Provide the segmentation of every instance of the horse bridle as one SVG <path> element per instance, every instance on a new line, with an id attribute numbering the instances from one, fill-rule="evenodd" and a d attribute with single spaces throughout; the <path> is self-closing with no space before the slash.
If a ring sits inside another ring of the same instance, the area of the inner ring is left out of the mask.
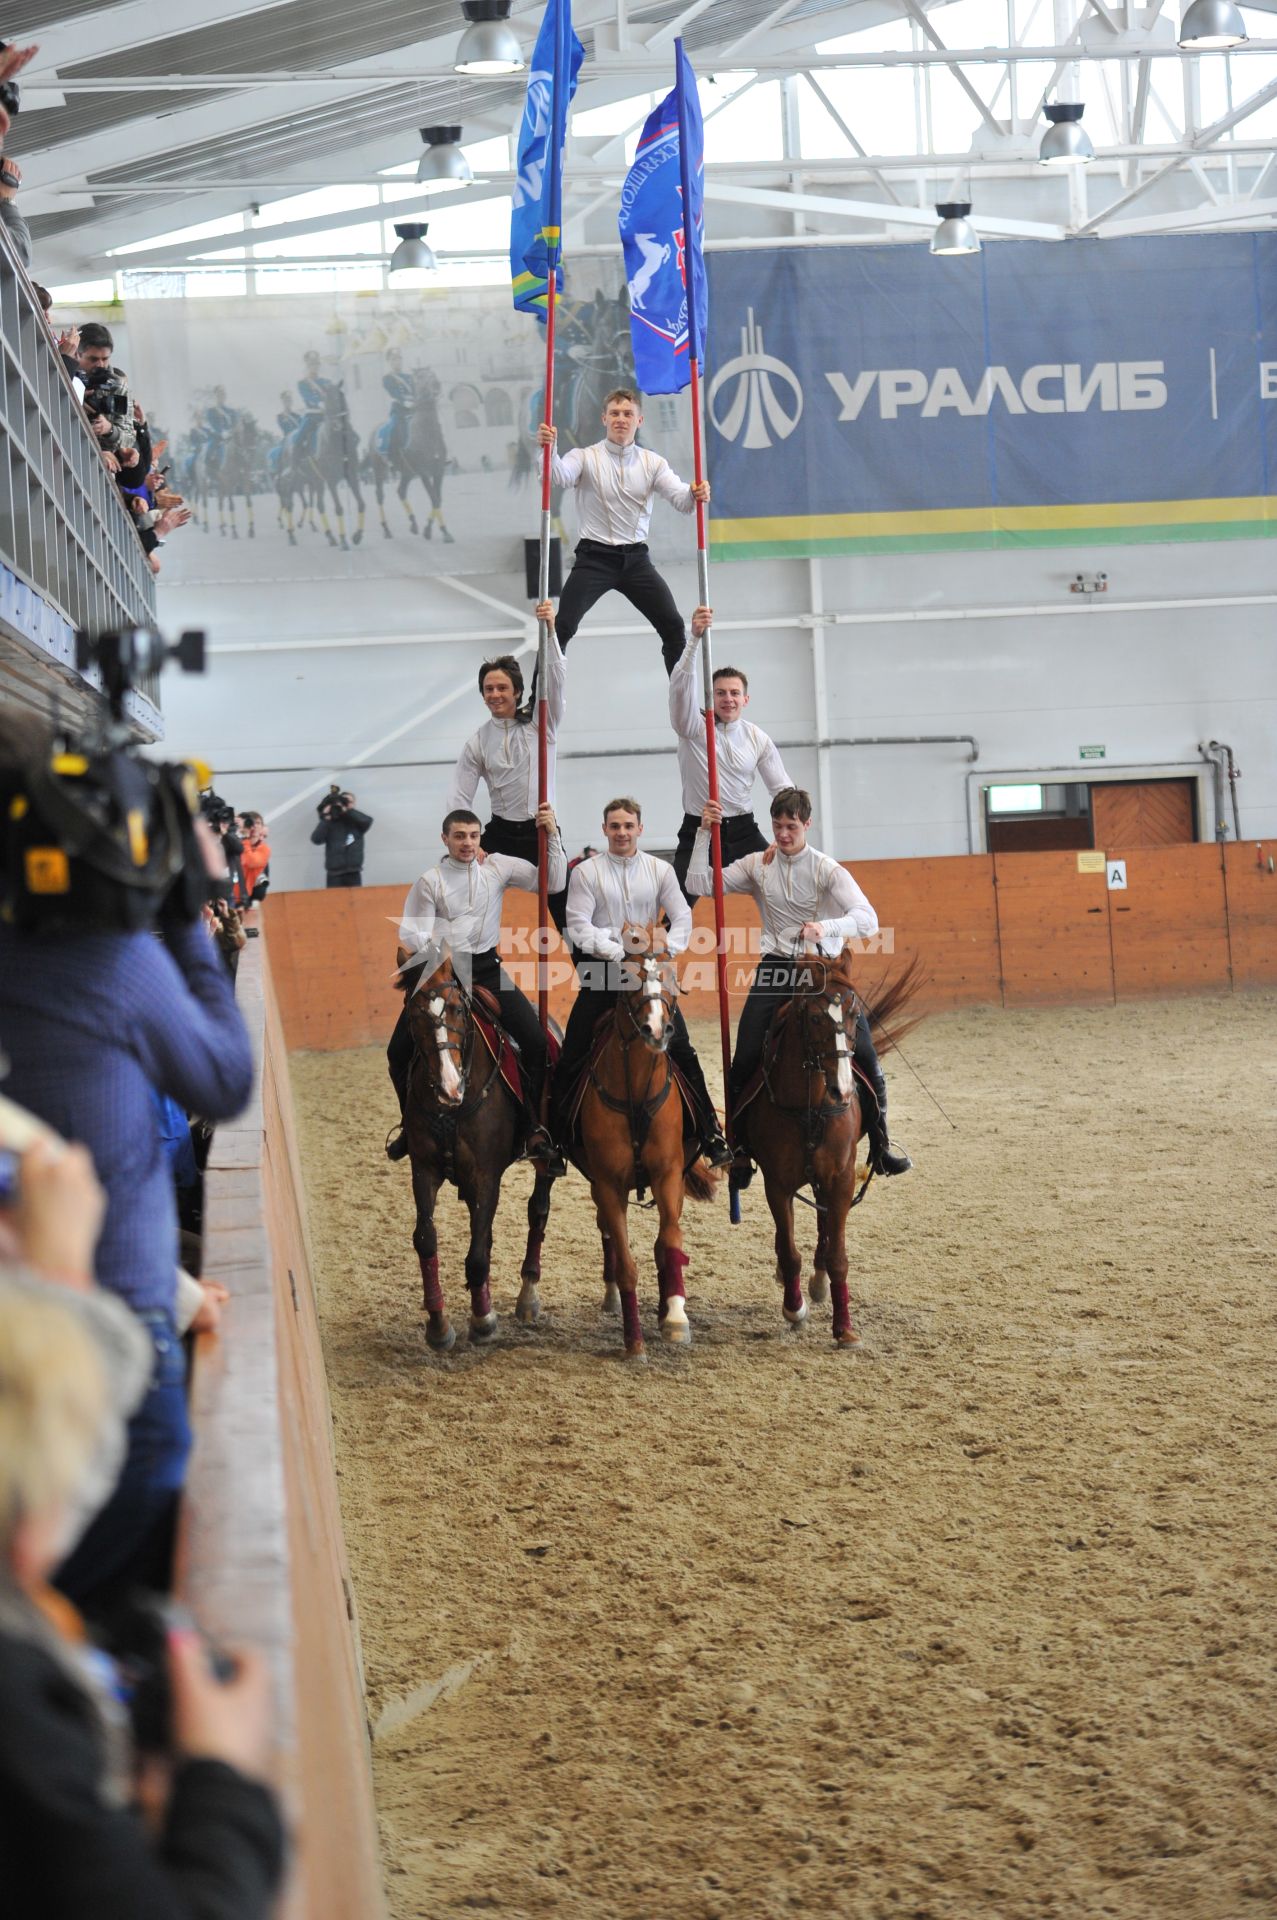
<path id="1" fill-rule="evenodd" d="M 653 1053 L 666 1054 L 672 1037 L 675 1006 L 680 988 L 669 957 L 648 954 L 634 957 L 639 960 L 643 977 L 637 995 L 633 990 L 618 997 L 632 1030 L 630 1038 L 641 1037 Z M 659 1044 L 653 1045 L 631 1003 L 637 998 L 645 1014 L 654 1000 L 660 1002 L 665 1016 Z M 627 1051 L 630 1040 L 625 1040 Z"/>
<path id="2" fill-rule="evenodd" d="M 426 993 L 424 1004 L 434 1032 L 433 1051 L 441 1057 L 453 1057 L 454 1043 L 459 1083 L 457 1102 L 448 1110 L 459 1117 L 464 1105 L 468 1079 L 472 1063 L 475 1026 L 470 997 L 461 982 L 454 975 L 449 981 L 432 989 L 423 987 L 413 991 Z M 461 1017 L 456 1022 L 445 1017 L 454 1007 Z M 414 1056 L 425 1051 L 419 1047 L 414 1030 Z"/>

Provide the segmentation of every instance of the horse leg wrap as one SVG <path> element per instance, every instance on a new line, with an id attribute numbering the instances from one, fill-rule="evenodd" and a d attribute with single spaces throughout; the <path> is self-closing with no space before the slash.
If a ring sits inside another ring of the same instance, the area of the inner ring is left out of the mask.
<path id="1" fill-rule="evenodd" d="M 432 1255 L 419 1255 L 423 1286 L 423 1301 L 426 1312 L 444 1312 L 444 1298 L 439 1279 L 439 1265 L 437 1253 Z"/>
<path id="2" fill-rule="evenodd" d="M 685 1297 L 684 1272 L 691 1259 L 682 1249 L 668 1247 L 664 1250 L 659 1271 L 660 1296 L 662 1304 L 671 1296 Z"/>
<path id="3" fill-rule="evenodd" d="M 485 1279 L 479 1283 L 470 1285 L 471 1305 L 472 1317 L 478 1320 L 485 1319 L 492 1313 L 492 1305 L 489 1281 Z"/>
<path id="4" fill-rule="evenodd" d="M 850 1312 L 848 1283 L 844 1280 L 831 1280 L 832 1316 L 832 1331 L 835 1339 L 851 1334 L 852 1328 Z"/>
<path id="5" fill-rule="evenodd" d="M 796 1312 L 802 1307 L 801 1264 L 792 1273 L 782 1275 L 784 1306 L 787 1311 Z"/>
<path id="6" fill-rule="evenodd" d="M 639 1307 L 636 1289 L 621 1290 L 623 1325 L 625 1344 L 627 1349 L 642 1347 L 643 1340 Z"/>

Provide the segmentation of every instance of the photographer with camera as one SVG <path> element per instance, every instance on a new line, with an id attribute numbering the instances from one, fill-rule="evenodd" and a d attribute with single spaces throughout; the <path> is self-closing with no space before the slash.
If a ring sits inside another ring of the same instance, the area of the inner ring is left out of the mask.
<path id="1" fill-rule="evenodd" d="M 21 168 L 16 160 L 5 156 L 0 162 L 0 222 L 6 229 L 12 248 L 24 268 L 30 271 L 32 260 L 31 236 L 27 222 L 16 206 L 16 196 L 21 184 Z"/>
<path id="2" fill-rule="evenodd" d="M 85 1150 L 38 1138 L 20 1156 L 16 1206 L 0 1211 L 0 1799 L 0 1875 L 6 1911 L 43 1920 L 85 1920 L 92 1915 L 185 1920 L 264 1920 L 282 1874 L 283 1838 L 277 1803 L 262 1779 L 271 1749 L 268 1675 L 256 1656 L 217 1654 L 182 1613 L 152 1595 L 117 1624 L 110 1655 L 91 1645 L 84 1620 L 47 1584 L 54 1568 L 109 1488 L 126 1446 L 126 1422 L 146 1390 L 152 1346 L 130 1312 L 92 1285 L 92 1260 L 105 1200 Z M 137 1812 L 142 1760 L 164 1801 L 154 1842 Z"/>
<path id="3" fill-rule="evenodd" d="M 354 795 L 333 782 L 327 795 L 318 804 L 319 824 L 311 831 L 311 843 L 325 847 L 326 884 L 328 888 L 361 887 L 364 858 L 364 838 L 374 823 L 372 818 L 356 809 Z"/>
<path id="4" fill-rule="evenodd" d="M 189 1448 L 183 1355 L 174 1323 L 178 1237 L 174 1194 L 152 1110 L 152 1087 L 210 1120 L 230 1119 L 244 1107 L 252 1088 L 252 1053 L 228 977 L 201 924 L 201 909 L 225 869 L 220 847 L 193 816 L 178 770 L 153 765 L 120 744 L 122 688 L 157 664 L 155 649 L 123 668 L 104 642 L 81 657 L 100 659 L 116 714 L 115 725 L 90 741 L 64 743 L 15 717 L 0 724 L 0 1032 L 12 1061 L 11 1092 L 58 1133 L 89 1147 L 109 1202 L 96 1260 L 99 1283 L 127 1302 L 145 1325 L 153 1346 L 152 1380 L 130 1427 L 128 1456 L 116 1490 L 59 1573 L 59 1584 L 77 1604 L 99 1605 L 113 1590 L 141 1579 L 158 1586 L 167 1578 L 172 1526 Z M 152 636 L 109 636 L 115 650 Z"/>

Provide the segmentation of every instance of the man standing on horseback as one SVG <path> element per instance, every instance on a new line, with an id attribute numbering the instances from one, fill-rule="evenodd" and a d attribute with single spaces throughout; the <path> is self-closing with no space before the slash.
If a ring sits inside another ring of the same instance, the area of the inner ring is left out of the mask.
<path id="1" fill-rule="evenodd" d="M 753 852 L 723 869 L 723 891 L 752 894 L 762 918 L 761 958 L 740 1017 L 729 1080 L 731 1112 L 762 1061 L 767 1031 L 776 1011 L 803 983 L 805 947 L 835 958 L 847 938 L 872 936 L 878 930 L 877 914 L 845 868 L 807 843 L 807 828 L 813 811 L 810 795 L 791 786 L 775 794 L 770 807 L 775 851 Z M 907 1154 L 892 1150 L 887 1129 L 887 1092 L 864 1010 L 857 1017 L 854 1060 L 876 1100 L 864 1104 L 871 1166 L 882 1175 L 907 1172 L 913 1164 Z M 714 890 L 710 862 L 710 825 L 722 817 L 722 806 L 706 803 L 686 880 L 692 895 L 708 895 Z M 732 1173 L 735 1186 L 746 1186 L 754 1170 L 747 1156 L 740 1154 Z"/>
<path id="2" fill-rule="evenodd" d="M 607 396 L 603 410 L 604 440 L 552 458 L 552 480 L 557 487 L 577 490 L 580 533 L 573 567 L 559 600 L 558 627 L 560 644 L 565 649 L 582 619 L 606 591 L 619 590 L 659 634 L 667 673 L 672 675 L 684 651 L 687 633 L 670 588 L 651 561 L 646 539 L 654 496 L 658 495 L 685 515 L 711 496 L 708 482 L 686 485 L 663 458 L 634 443 L 643 418 L 636 392 L 619 388 Z M 558 429 L 542 421 L 537 430 L 539 445 L 553 447 Z"/>
<path id="3" fill-rule="evenodd" d="M 768 735 L 743 717 L 749 698 L 747 677 L 740 669 L 726 665 L 713 671 L 717 763 L 721 806 L 721 846 L 725 865 L 751 852 L 765 852 L 768 843 L 760 833 L 751 808 L 754 780 L 760 777 L 771 795 L 793 786 L 776 745 Z M 693 612 L 690 639 L 669 683 L 669 718 L 678 738 L 678 758 L 685 812 L 672 865 L 687 898 L 687 872 L 709 794 L 705 723 L 698 672 L 700 640 L 712 621 L 712 608 L 699 607 Z"/>
<path id="4" fill-rule="evenodd" d="M 693 919 L 669 863 L 638 851 L 642 822 L 640 803 L 627 796 L 610 801 L 604 811 L 603 826 L 608 851 L 580 862 L 573 871 L 568 893 L 567 935 L 577 953 L 581 987 L 574 1001 L 553 1081 L 551 1129 L 557 1141 L 566 1142 L 569 1130 L 568 1106 L 576 1083 L 589 1057 L 595 1026 L 612 1007 L 621 988 L 620 964 L 628 957 L 622 930 L 628 925 L 647 927 L 666 915 L 669 923 L 668 950 L 673 956 L 687 949 Z M 718 1124 L 699 1061 L 680 1011 L 675 1007 L 669 1052 L 694 1097 L 702 1153 L 712 1166 L 730 1165 L 732 1156 Z"/>
<path id="5" fill-rule="evenodd" d="M 537 808 L 538 786 L 538 754 L 534 707 L 521 705 L 525 683 L 517 657 L 506 654 L 482 663 L 477 682 L 491 718 L 468 739 L 457 761 L 448 803 L 450 808 L 470 808 L 480 779 L 487 783 L 492 814 L 479 842 L 485 853 L 509 856 L 536 866 L 538 858 Z M 556 634 L 553 605 L 548 601 L 538 604 L 535 615 L 548 624 L 546 704 L 549 757 L 548 799 L 553 803 L 555 772 L 555 739 L 565 711 L 565 660 Z M 562 931 L 565 923 L 565 876 L 550 882 L 550 909 L 556 926 Z"/>
<path id="6" fill-rule="evenodd" d="M 507 886 L 537 892 L 537 865 L 499 852 L 483 857 L 479 816 L 464 807 L 453 807 L 443 819 L 441 835 L 446 852 L 441 862 L 421 875 L 407 896 L 399 932 L 399 947 L 419 959 L 402 964 L 400 977 L 406 1001 L 388 1048 L 388 1069 L 400 1104 L 401 1127 L 386 1145 L 389 1159 L 404 1158 L 409 1147 L 402 1124 L 413 1046 L 407 1003 L 422 978 L 438 963 L 439 950 L 447 944 L 456 975 L 467 991 L 485 987 L 498 1001 L 502 1025 L 518 1048 L 529 1130 L 526 1152 L 552 1179 L 566 1172 L 565 1164 L 540 1121 L 542 1091 L 548 1062 L 546 1039 L 533 1006 L 501 967 L 498 952 L 503 896 Z M 566 882 L 566 857 L 552 807 L 547 804 L 531 824 L 548 828 L 550 887 L 561 891 Z"/>

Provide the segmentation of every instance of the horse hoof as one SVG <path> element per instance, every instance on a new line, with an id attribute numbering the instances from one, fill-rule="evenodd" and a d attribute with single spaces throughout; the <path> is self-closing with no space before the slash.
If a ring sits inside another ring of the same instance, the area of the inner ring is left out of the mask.
<path id="1" fill-rule="evenodd" d="M 635 1363 L 646 1364 L 648 1358 L 645 1345 L 641 1342 L 626 1345 L 624 1355 L 626 1361 Z"/>
<path id="2" fill-rule="evenodd" d="M 335 536 L 330 531 L 326 531 L 326 538 L 328 545 L 332 548 L 336 549 L 337 543 Z"/>
<path id="3" fill-rule="evenodd" d="M 469 1338 L 472 1343 L 483 1343 L 492 1339 L 497 1329 L 498 1317 L 495 1311 L 491 1311 L 487 1314 L 479 1317 L 471 1317 L 469 1328 Z"/>
<path id="4" fill-rule="evenodd" d="M 433 523 L 427 522 L 424 528 L 424 538 L 428 540 L 432 539 L 433 533 Z"/>
<path id="5" fill-rule="evenodd" d="M 620 1313 L 621 1303 L 619 1286 L 614 1282 L 608 1281 L 605 1286 L 605 1290 L 601 1308 L 602 1312 L 609 1315 L 616 1315 Z"/>
<path id="6" fill-rule="evenodd" d="M 810 1301 L 814 1304 L 822 1305 L 827 1303 L 829 1299 L 829 1284 L 827 1274 L 817 1271 L 812 1274 L 808 1283 L 808 1294 Z"/>
<path id="7" fill-rule="evenodd" d="M 427 1344 L 433 1351 L 446 1352 L 452 1349 L 456 1341 L 456 1329 L 449 1323 L 445 1323 L 441 1331 L 432 1324 L 437 1316 L 431 1315 L 427 1325 L 426 1334 Z"/>
<path id="8" fill-rule="evenodd" d="M 541 1304 L 535 1283 L 525 1283 L 519 1294 L 515 1309 L 515 1319 L 521 1326 L 534 1326 L 539 1320 L 541 1315 Z"/>
<path id="9" fill-rule="evenodd" d="M 384 540 L 392 540 L 394 536 L 391 530 L 390 530 L 388 526 L 382 528 L 383 536 Z"/>
<path id="10" fill-rule="evenodd" d="M 849 1327 L 835 1331 L 833 1337 L 836 1345 L 842 1348 L 852 1348 L 857 1347 L 861 1344 L 859 1336 L 852 1328 Z"/>
<path id="11" fill-rule="evenodd" d="M 349 551 L 348 542 L 344 534 L 339 541 L 340 550 Z"/>
<path id="12" fill-rule="evenodd" d="M 247 538 L 251 540 L 255 539 L 255 528 L 250 527 L 247 532 Z"/>
<path id="13" fill-rule="evenodd" d="M 455 544 L 454 538 L 445 526 L 441 530 L 441 538 L 445 544 Z"/>
<path id="14" fill-rule="evenodd" d="M 692 1344 L 692 1329 L 690 1323 L 685 1318 L 680 1321 L 667 1317 L 661 1322 L 660 1329 L 661 1337 L 666 1343 L 686 1346 Z"/>
<path id="15" fill-rule="evenodd" d="M 809 1311 L 808 1302 L 804 1301 L 796 1308 L 791 1308 L 787 1306 L 782 1307 L 783 1316 L 787 1323 L 794 1327 L 802 1326 L 808 1319 Z"/>
<path id="16" fill-rule="evenodd" d="M 361 545 L 363 539 L 363 535 L 362 531 L 357 531 L 352 537 L 352 544 L 355 546 Z"/>

